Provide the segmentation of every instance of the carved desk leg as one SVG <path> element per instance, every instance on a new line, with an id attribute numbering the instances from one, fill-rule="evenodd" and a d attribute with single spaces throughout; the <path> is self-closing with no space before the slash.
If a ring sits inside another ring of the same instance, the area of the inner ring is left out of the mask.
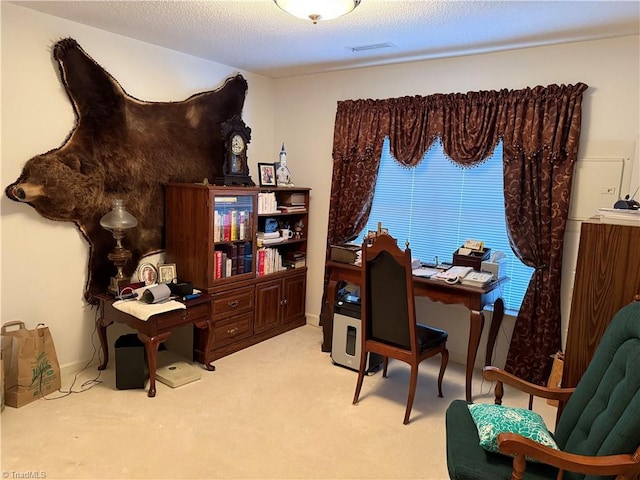
<path id="1" fill-rule="evenodd" d="M 148 397 L 155 397 L 156 393 L 156 387 L 155 382 L 156 378 L 157 356 L 159 345 L 166 340 L 170 336 L 171 332 L 167 332 L 151 338 L 141 333 L 138 333 L 138 338 L 144 343 L 147 356 L 147 360 L 149 372 L 149 386 Z"/>
<path id="2" fill-rule="evenodd" d="M 488 334 L 486 354 L 485 357 L 485 366 L 491 365 L 494 350 L 497 337 L 504 315 L 504 303 L 501 297 L 498 297 L 494 303 L 493 313 Z"/>
<path id="3" fill-rule="evenodd" d="M 470 331 L 467 356 L 466 365 L 466 373 L 465 390 L 467 402 L 472 402 L 472 396 L 471 391 L 473 372 L 476 357 L 484 324 L 484 315 L 482 311 L 474 310 L 470 310 Z"/>
<path id="4" fill-rule="evenodd" d="M 321 352 L 331 352 L 332 348 L 333 324 L 333 320 L 336 297 L 339 282 L 331 278 L 327 285 L 327 291 L 326 300 L 323 318 L 321 318 L 321 322 L 323 331 L 323 342 L 321 348 Z"/>
<path id="5" fill-rule="evenodd" d="M 209 359 L 213 341 L 214 339 L 213 329 L 214 327 L 213 322 L 210 318 L 206 320 L 202 320 L 194 323 L 194 326 L 199 329 L 206 329 L 206 346 L 204 354 L 204 367 L 209 371 L 215 371 L 215 367 Z"/>
<path id="6" fill-rule="evenodd" d="M 96 327 L 101 347 L 103 360 L 101 364 L 98 366 L 98 370 L 105 370 L 107 366 L 109 359 L 109 355 L 107 335 L 107 327 L 114 322 L 105 320 L 104 313 L 104 302 L 100 301 L 99 314 L 96 320 Z"/>

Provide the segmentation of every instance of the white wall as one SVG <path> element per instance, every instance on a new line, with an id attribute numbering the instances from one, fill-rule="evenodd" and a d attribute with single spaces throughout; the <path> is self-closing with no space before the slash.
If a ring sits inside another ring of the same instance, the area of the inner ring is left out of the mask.
<path id="1" fill-rule="evenodd" d="M 312 205 L 308 265 L 307 321 L 318 324 L 321 300 L 332 163 L 333 128 L 337 101 L 362 98 L 388 98 L 406 95 L 423 95 L 582 82 L 590 86 L 585 93 L 581 152 L 593 145 L 612 142 L 635 143 L 639 133 L 639 36 L 622 38 L 363 69 L 275 80 L 244 73 L 250 86 L 243 116 L 253 132 L 249 153 L 252 173 L 257 162 L 275 162 L 282 140 L 287 144 L 288 162 L 296 185 L 311 187 Z M 24 163 L 34 155 L 59 146 L 73 127 L 73 114 L 51 59 L 50 47 L 59 37 L 72 36 L 133 95 L 148 100 L 180 100 L 194 93 L 217 87 L 234 69 L 46 15 L 14 5 L 2 3 L 2 159 L 0 183 L 4 188 L 18 176 Z M 92 352 L 89 342 L 96 312 L 85 307 L 82 296 L 86 273 L 87 246 L 72 225 L 46 221 L 28 207 L 11 202 L 4 195 L 0 201 L 2 245 L 0 289 L 2 322 L 19 317 L 32 324 L 43 321 L 52 328 L 61 363 L 68 364 L 86 361 Z M 450 331 L 449 347 L 453 361 L 465 360 L 468 322 L 464 308 L 434 306 L 422 300 L 417 303 L 419 311 L 430 315 L 429 321 Z M 567 236 L 565 283 L 570 284 L 577 251 L 577 228 Z M 498 364 L 503 360 L 513 324 L 508 318 L 499 339 Z M 570 298 L 563 288 L 563 306 Z M 635 175 L 640 176 L 636 155 Z"/>
<path id="2" fill-rule="evenodd" d="M 227 77 L 235 75 L 238 69 L 214 63 L 2 2 L 2 158 L 0 181 L 3 189 L 18 177 L 26 161 L 33 156 L 60 146 L 74 126 L 73 109 L 57 76 L 58 68 L 52 59 L 51 47 L 57 40 L 69 36 L 75 38 L 88 54 L 118 80 L 126 91 L 137 98 L 153 101 L 179 101 L 195 93 L 220 87 Z M 46 220 L 29 207 L 9 200 L 3 193 L 0 200 L 2 232 L 1 257 L 1 323 L 21 318 L 30 328 L 43 321 L 51 328 L 60 362 L 63 366 L 86 362 L 94 351 L 90 342 L 96 311 L 86 306 L 82 296 L 86 279 L 88 246 L 73 224 Z M 242 117 L 252 129 L 252 140 L 248 152 L 255 172 L 255 163 L 268 160 L 257 153 L 269 150 L 273 143 L 273 81 L 241 71 L 250 84 Z M 110 341 L 118 330 L 111 326 L 109 334 Z"/>
<path id="3" fill-rule="evenodd" d="M 309 321 L 317 322 L 321 304 L 324 254 L 331 182 L 333 129 L 337 101 L 364 98 L 382 99 L 410 95 L 424 95 L 484 90 L 519 89 L 538 85 L 587 83 L 589 87 L 584 95 L 581 152 L 610 142 L 634 145 L 639 132 L 639 73 L 640 43 L 637 35 L 623 38 L 517 50 L 505 52 L 370 68 L 277 80 L 276 85 L 276 102 L 278 109 L 275 138 L 286 140 L 289 165 L 297 184 L 312 186 L 311 240 L 309 245 L 307 310 Z M 426 300 L 418 300 L 418 310 L 430 315 L 427 321 L 450 331 L 449 346 L 452 360 L 464 361 L 469 328 L 467 313 L 462 309 L 430 305 Z M 563 333 L 567 324 L 570 289 L 577 250 L 578 227 L 572 225 L 568 233 L 564 275 L 568 289 L 563 288 Z M 498 339 L 497 364 L 503 362 L 513 326 L 513 318 L 505 320 L 505 330 Z M 637 165 L 633 176 L 640 176 Z"/>

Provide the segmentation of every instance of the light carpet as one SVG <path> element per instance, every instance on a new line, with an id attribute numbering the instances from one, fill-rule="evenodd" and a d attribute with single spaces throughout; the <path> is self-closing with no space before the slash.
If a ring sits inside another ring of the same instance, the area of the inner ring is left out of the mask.
<path id="1" fill-rule="evenodd" d="M 86 391 L 55 400 L 42 399 L 16 410 L 8 406 L 2 414 L 2 478 L 26 478 L 79 479 L 447 479 L 444 413 L 451 400 L 464 397 L 464 366 L 450 362 L 443 383 L 444 398 L 437 398 L 438 356 L 422 363 L 410 425 L 402 425 L 408 386 L 408 366 L 392 359 L 386 380 L 379 372 L 365 378 L 359 405 L 351 405 L 357 373 L 333 364 L 329 354 L 321 352 L 322 330 L 309 324 L 214 362 L 216 372 L 202 371 L 202 379 L 174 389 L 158 382 L 156 398 L 148 398 L 143 390 L 116 390 L 114 359 L 100 376 L 101 383 Z M 493 403 L 492 386 L 482 381 L 480 372 L 474 373 L 474 401 Z M 539 400 L 534 409 L 543 415 L 551 430 L 554 426 L 556 409 Z M 507 389 L 504 404 L 526 407 L 528 396 Z M 74 388 L 97 375 L 94 365 L 81 374 Z"/>

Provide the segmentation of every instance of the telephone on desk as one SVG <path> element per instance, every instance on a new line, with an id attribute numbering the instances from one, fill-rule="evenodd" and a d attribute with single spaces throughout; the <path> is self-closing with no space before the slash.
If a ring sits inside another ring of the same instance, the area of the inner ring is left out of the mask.
<path id="1" fill-rule="evenodd" d="M 432 278 L 443 280 L 449 284 L 454 284 L 459 283 L 475 286 L 482 286 L 492 281 L 494 277 L 491 273 L 475 271 L 472 267 L 464 266 L 454 266 L 449 269 L 433 276 Z"/>

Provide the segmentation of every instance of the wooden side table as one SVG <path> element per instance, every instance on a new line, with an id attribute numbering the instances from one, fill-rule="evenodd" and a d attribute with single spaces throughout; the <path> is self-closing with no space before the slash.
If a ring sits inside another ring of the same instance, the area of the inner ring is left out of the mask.
<path id="1" fill-rule="evenodd" d="M 157 356 L 159 345 L 170 337 L 173 328 L 192 323 L 198 329 L 206 330 L 206 342 L 208 347 L 205 351 L 204 366 L 208 371 L 214 371 L 215 367 L 209 359 L 209 353 L 213 337 L 213 323 L 211 319 L 211 306 L 212 296 L 203 292 L 200 297 L 184 302 L 187 308 L 154 315 L 145 321 L 121 311 L 113 307 L 114 297 L 107 294 L 98 294 L 99 306 L 99 313 L 96 323 L 104 361 L 97 368 L 103 371 L 107 366 L 109 358 L 107 336 L 107 327 L 113 323 L 123 323 L 137 331 L 138 338 L 144 343 L 149 372 L 149 384 L 148 397 L 154 397 L 156 393 L 156 378 Z"/>

